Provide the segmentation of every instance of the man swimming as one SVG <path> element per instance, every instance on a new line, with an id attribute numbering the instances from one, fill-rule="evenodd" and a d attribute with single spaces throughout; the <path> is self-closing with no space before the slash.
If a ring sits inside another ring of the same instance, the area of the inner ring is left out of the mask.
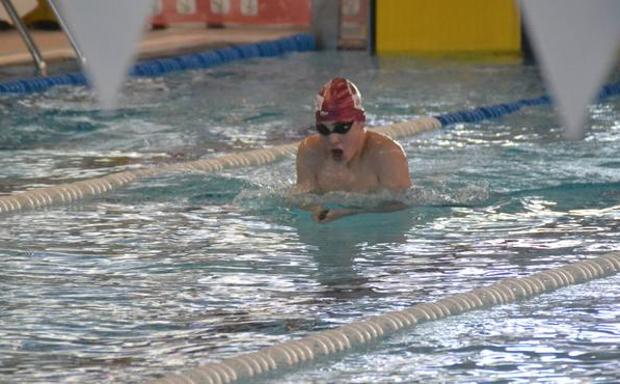
<path id="1" fill-rule="evenodd" d="M 316 97 L 315 108 L 316 129 L 318 133 L 305 138 L 299 145 L 297 156 L 297 181 L 294 192 L 322 194 L 335 191 L 369 193 L 387 191 L 396 194 L 406 191 L 411 185 L 411 181 L 406 156 L 400 144 L 388 137 L 375 132 L 368 131 L 365 126 L 365 111 L 362 105 L 361 94 L 352 82 L 343 78 L 334 78 L 323 85 Z M 315 220 L 322 223 L 331 221 L 344 216 L 364 212 L 391 211 L 404 208 L 404 203 L 390 202 L 371 209 L 349 208 L 327 210 L 320 206 L 308 206 L 304 207 L 312 212 Z"/>

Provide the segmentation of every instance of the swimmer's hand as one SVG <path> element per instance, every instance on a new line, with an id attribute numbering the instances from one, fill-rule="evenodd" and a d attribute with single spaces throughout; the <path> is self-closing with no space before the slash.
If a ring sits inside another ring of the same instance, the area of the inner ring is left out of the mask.
<path id="1" fill-rule="evenodd" d="M 360 213 L 360 209 L 349 209 L 345 208 L 335 209 L 329 209 L 321 207 L 315 207 L 312 211 L 313 218 L 316 222 L 321 224 L 330 222 L 340 218 L 358 213 Z"/>
<path id="2" fill-rule="evenodd" d="M 340 208 L 328 209 L 321 206 L 315 206 L 310 209 L 314 220 L 318 223 L 328 223 L 337 219 L 352 215 L 366 213 L 371 213 L 392 212 L 404 209 L 407 207 L 404 203 L 398 202 L 385 202 L 379 206 L 370 208 Z"/>

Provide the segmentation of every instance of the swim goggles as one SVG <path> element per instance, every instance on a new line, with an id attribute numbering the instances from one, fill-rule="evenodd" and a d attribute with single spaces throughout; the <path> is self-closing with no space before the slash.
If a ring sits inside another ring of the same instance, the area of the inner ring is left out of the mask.
<path id="1" fill-rule="evenodd" d="M 328 136 L 332 133 L 342 134 L 346 134 L 351 128 L 354 122 L 339 122 L 334 124 L 332 129 L 330 130 L 325 124 L 319 123 L 316 124 L 316 128 L 319 133 L 324 136 Z"/>

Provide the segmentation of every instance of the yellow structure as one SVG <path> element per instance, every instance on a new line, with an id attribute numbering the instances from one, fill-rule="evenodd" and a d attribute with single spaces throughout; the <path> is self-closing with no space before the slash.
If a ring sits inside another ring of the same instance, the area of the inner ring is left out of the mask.
<path id="1" fill-rule="evenodd" d="M 51 30 L 59 30 L 60 26 L 53 11 L 50 7 L 47 1 L 43 0 L 37 0 L 37 4 L 35 8 L 22 17 L 22 20 L 27 27 L 32 29 Z"/>
<path id="2" fill-rule="evenodd" d="M 376 2 L 376 50 L 378 54 L 387 53 L 453 54 L 472 53 L 509 53 L 516 54 L 521 51 L 521 30 L 519 10 L 515 0 L 386 0 Z"/>

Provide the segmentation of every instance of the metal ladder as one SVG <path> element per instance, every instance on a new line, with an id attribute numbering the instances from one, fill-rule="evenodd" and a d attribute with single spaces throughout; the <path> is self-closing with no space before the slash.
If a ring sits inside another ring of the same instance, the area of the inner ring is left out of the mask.
<path id="1" fill-rule="evenodd" d="M 12 0 L 0 0 L 6 10 L 14 25 L 28 49 L 33 59 L 37 72 L 41 76 L 47 76 L 47 72 L 48 66 L 41 54 L 41 53 L 29 32 L 25 26 L 11 1 Z M 64 21 L 59 12 L 54 0 L 46 0 L 53 11 L 68 39 L 82 66 L 85 64 L 86 60 L 66 23 Z"/>

